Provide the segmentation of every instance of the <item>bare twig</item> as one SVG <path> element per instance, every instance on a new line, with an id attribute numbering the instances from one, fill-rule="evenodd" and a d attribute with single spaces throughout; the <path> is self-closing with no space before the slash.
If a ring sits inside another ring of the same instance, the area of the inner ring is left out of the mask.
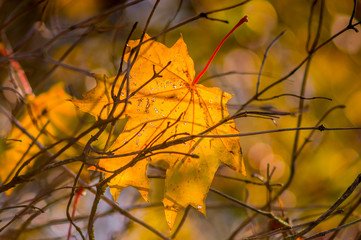
<path id="1" fill-rule="evenodd" d="M 277 43 L 275 42 L 286 32 L 282 31 L 275 39 L 273 39 L 266 49 L 261 65 L 258 76 L 256 88 L 256 92 L 255 94 L 257 97 L 259 90 L 260 83 L 261 81 L 261 77 L 263 70 L 268 53 L 270 50 L 273 44 Z"/>
<path id="2" fill-rule="evenodd" d="M 251 210 L 257 213 L 267 217 L 271 219 L 275 220 L 281 224 L 287 227 L 290 227 L 290 225 L 286 222 L 280 218 L 276 216 L 271 212 L 267 212 L 254 207 L 247 204 L 236 199 L 221 192 L 213 188 L 210 188 L 210 191 L 215 193 L 223 197 L 236 203 L 241 206 Z"/>
<path id="3" fill-rule="evenodd" d="M 342 195 L 325 213 L 316 220 L 311 223 L 308 227 L 298 233 L 288 237 L 287 240 L 295 239 L 304 235 L 310 231 L 320 223 L 323 221 L 339 207 L 354 191 L 356 188 L 361 182 L 361 174 L 359 174 L 354 181 Z"/>
<path id="4" fill-rule="evenodd" d="M 330 237 L 329 240 L 333 240 L 337 235 L 341 229 L 341 225 L 342 227 L 347 220 L 353 213 L 361 204 L 361 198 L 359 198 L 357 202 L 351 206 L 349 210 L 345 213 L 345 215 L 340 222 L 338 226 L 340 229 L 336 228 L 334 232 Z"/>
<path id="5" fill-rule="evenodd" d="M 185 222 L 189 212 L 191 208 L 189 205 L 185 210 L 182 218 L 180 222 L 177 227 L 173 233 L 171 237 L 171 239 L 174 239 L 177 235 L 181 229 Z"/>
<path id="6" fill-rule="evenodd" d="M 304 239 L 304 240 L 308 240 L 317 238 L 325 236 L 325 235 L 335 231 L 335 232 L 348 227 L 357 223 L 361 222 L 361 219 L 358 219 L 358 220 L 351 222 L 347 224 L 342 225 L 335 228 L 330 229 L 319 233 L 309 237 L 305 238 Z M 360 238 L 356 238 L 354 239 L 358 239 Z"/>
<path id="7" fill-rule="evenodd" d="M 181 22 L 172 27 L 169 28 L 155 35 L 143 43 L 143 44 L 149 41 L 157 39 L 160 36 L 164 34 L 180 27 L 189 23 L 197 20 L 201 18 L 204 18 L 210 20 L 217 20 L 213 18 L 209 18 L 208 15 L 211 14 L 228 10 L 241 6 L 245 4 L 251 0 L 247 0 L 240 3 L 235 4 L 228 7 L 218 9 L 205 12 L 199 14 L 195 16 Z M 223 21 L 223 22 L 227 23 L 224 21 Z"/>

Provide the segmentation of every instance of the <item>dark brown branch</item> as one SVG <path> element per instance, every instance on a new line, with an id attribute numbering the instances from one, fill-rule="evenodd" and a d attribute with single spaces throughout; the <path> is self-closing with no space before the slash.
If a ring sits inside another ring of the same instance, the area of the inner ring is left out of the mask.
<path id="1" fill-rule="evenodd" d="M 334 231 L 334 233 L 330 236 L 329 240 L 333 240 L 337 235 L 342 228 L 342 227 L 345 223 L 347 220 L 353 213 L 361 204 L 361 198 L 359 197 L 357 202 L 351 206 L 349 210 L 345 213 L 345 215 L 340 222 L 338 226 Z"/>
<path id="2" fill-rule="evenodd" d="M 297 238 L 302 236 L 306 234 L 323 221 L 339 207 L 354 191 L 356 188 L 361 182 L 361 174 L 359 174 L 354 181 L 342 195 L 327 211 L 316 220 L 311 223 L 308 227 L 296 234 L 288 237 L 287 240 L 297 239 Z"/>
<path id="3" fill-rule="evenodd" d="M 361 222 L 361 219 L 358 219 L 358 220 L 351 222 L 347 224 L 342 225 L 335 228 L 330 229 L 319 233 L 309 237 L 302 239 L 304 240 L 308 240 L 317 238 L 325 236 L 325 235 L 335 231 L 336 232 L 340 230 L 348 227 L 357 223 Z M 358 239 L 360 238 L 356 238 L 354 239 Z"/>

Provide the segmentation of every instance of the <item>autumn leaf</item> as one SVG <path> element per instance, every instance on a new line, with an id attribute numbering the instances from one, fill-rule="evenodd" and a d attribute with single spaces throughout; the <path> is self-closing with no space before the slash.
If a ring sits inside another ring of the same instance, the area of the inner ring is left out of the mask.
<path id="1" fill-rule="evenodd" d="M 46 147 L 56 142 L 61 139 L 69 139 L 84 128 L 84 122 L 82 121 L 84 113 L 81 112 L 68 100 L 72 98 L 64 90 L 64 84 L 60 83 L 55 85 L 46 92 L 38 96 L 30 95 L 26 95 L 26 109 L 19 119 L 20 125 L 34 138 L 41 144 Z M 22 164 L 29 160 L 41 150 L 33 141 L 30 137 L 18 128 L 15 125 L 7 138 L 15 141 L 7 141 L 6 150 L 0 156 L 0 179 L 3 184 L 12 179 Z M 76 156 L 81 152 L 80 142 L 66 151 L 58 158 L 61 160 Z M 48 150 L 53 154 L 66 145 L 66 141 L 56 145 Z M 32 159 L 19 173 L 23 174 L 34 165 L 36 159 Z M 76 170 L 80 167 L 79 163 L 69 164 L 69 168 Z M 83 172 L 82 177 L 85 181 L 89 179 L 88 172 Z"/>
<path id="2" fill-rule="evenodd" d="M 195 74 L 193 61 L 190 57 L 182 37 L 170 48 L 158 42 L 152 41 L 147 34 L 129 74 L 129 93 L 130 97 L 125 104 L 127 93 L 125 88 L 120 89 L 122 81 L 127 76 L 121 76 L 115 85 L 115 92 L 120 91 L 121 98 L 113 115 L 117 116 L 125 109 L 124 113 L 128 118 L 127 125 L 109 150 L 119 157 L 113 158 L 104 158 L 99 161 L 99 166 L 109 171 L 114 171 L 132 162 L 135 156 L 130 153 L 143 151 L 152 146 L 159 145 L 191 135 L 196 135 L 201 133 L 214 135 L 237 134 L 238 132 L 233 121 L 229 121 L 210 130 L 209 129 L 228 116 L 226 103 L 232 96 L 215 87 L 206 87 L 194 81 Z M 153 164 L 167 169 L 165 181 L 165 190 L 163 202 L 167 221 L 171 229 L 178 211 L 190 205 L 205 215 L 205 200 L 216 171 L 221 164 L 225 164 L 236 171 L 245 174 L 239 139 L 235 138 L 195 138 L 188 141 L 149 153 L 149 158 L 137 161 L 135 165 L 126 169 L 111 180 L 108 185 L 115 200 L 117 199 L 121 190 L 129 186 L 136 187 L 146 200 L 149 189 L 149 181 L 147 177 L 147 164 Z M 83 95 L 83 100 L 74 99 L 73 103 L 82 110 L 102 119 L 107 118 L 114 105 L 111 90 L 115 77 L 110 78 L 101 74 L 95 75 L 97 83 L 96 87 Z M 140 40 L 128 42 L 129 50 L 125 56 L 129 63 L 132 59 L 132 50 L 140 44 Z M 105 178 L 111 177 L 112 173 L 105 172 Z"/>

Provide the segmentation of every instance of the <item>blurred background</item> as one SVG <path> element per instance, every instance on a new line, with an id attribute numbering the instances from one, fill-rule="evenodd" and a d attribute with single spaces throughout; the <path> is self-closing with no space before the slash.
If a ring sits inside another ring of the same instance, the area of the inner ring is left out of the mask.
<path id="1" fill-rule="evenodd" d="M 150 22 L 147 33 L 169 47 L 182 35 L 195 64 L 196 74 L 202 70 L 220 41 L 243 16 L 247 15 L 249 21 L 234 32 L 224 44 L 200 83 L 209 86 L 216 86 L 234 96 L 229 102 L 229 112 L 234 113 L 246 103 L 245 110 L 271 111 L 289 114 L 272 119 L 248 116 L 236 120 L 236 125 L 241 133 L 297 127 L 297 121 L 302 113 L 301 127 L 314 127 L 324 117 L 321 123 L 326 127 L 361 127 L 361 34 L 351 29 L 331 39 L 349 24 L 351 13 L 355 10 L 353 24 L 361 19 L 361 2 L 349 0 L 304 1 L 266 0 L 237 1 L 195 0 L 161 0 Z M 105 73 L 112 77 L 117 73 L 125 42 L 134 23 L 138 21 L 138 27 L 131 39 L 139 38 L 155 2 L 150 0 L 138 1 L 131 6 L 132 1 L 112 0 L 104 1 L 98 0 L 8 1 L 2 0 L 0 4 L 1 41 L 10 54 L 0 58 L 0 82 L 2 87 L 12 87 L 9 71 L 9 55 L 22 66 L 35 95 L 40 95 L 59 82 L 64 83 L 66 94 L 80 98 L 82 93 L 95 87 L 95 80 L 89 77 L 89 73 Z M 329 208 L 354 180 L 361 171 L 360 151 L 361 143 L 360 130 L 315 132 L 309 140 L 310 131 L 301 131 L 298 140 L 298 149 L 306 142 L 301 152 L 294 158 L 295 131 L 248 136 L 240 138 L 248 176 L 244 177 L 222 167 L 217 174 L 260 183 L 267 180 L 267 169 L 275 169 L 270 182 L 274 184 L 289 184 L 271 209 L 275 214 L 295 225 L 314 220 Z M 241 239 L 264 232 L 268 232 L 276 228 L 267 217 L 259 215 L 240 231 L 234 232 L 253 212 L 237 205 L 211 191 L 207 199 L 207 217 L 192 209 L 175 239 L 227 239 L 234 233 L 236 239 Z M 18 239 L 65 239 L 69 226 L 65 213 L 68 195 L 63 192 L 55 192 L 35 204 L 40 208 L 58 200 L 31 221 Z M 159 231 L 170 236 L 161 204 L 162 179 L 152 179 L 151 203 L 145 203 L 135 189 L 125 189 L 117 203 Z M 155 234 L 117 213 L 102 201 L 97 211 L 100 215 L 95 223 L 96 239 L 159 239 Z M 260 207 L 267 203 L 270 192 L 265 185 L 248 184 L 242 181 L 216 176 L 211 187 L 253 206 Z M 344 213 L 335 214 L 314 229 L 309 235 L 337 227 L 349 208 L 356 206 L 346 222 L 360 219 L 360 187 L 342 206 Z M 39 188 L 46 188 L 53 180 L 46 175 L 47 182 L 40 186 L 35 184 L 16 191 L 11 196 L 1 195 L 0 201 L 8 202 L 15 198 L 18 204 L 28 202 L 36 198 Z M 1 107 L 17 118 L 24 112 L 23 104 L 13 92 L 2 90 L 0 95 Z M 361 236 L 361 224 L 355 224 L 338 233 L 335 239 L 355 239 Z M 93 196 L 90 192 L 80 198 L 76 215 L 86 217 L 90 210 Z M 258 75 L 263 65 L 259 88 L 260 91 L 292 72 L 284 81 L 264 92 L 259 98 L 265 101 L 249 101 L 256 93 Z M 317 44 L 328 43 L 314 52 L 308 67 L 295 68 L 308 56 L 315 37 L 319 37 Z M 11 132 L 11 124 L 3 111 L 0 115 L 0 134 L 3 139 Z M 2 232 L 7 236 L 33 214 L 28 212 Z M 1 212 L 1 225 L 7 222 L 19 209 Z M 272 44 L 263 66 L 264 55 L 268 46 L 281 32 L 285 33 Z M 307 98 L 300 110 L 299 103 L 303 81 L 305 82 L 303 96 Z M 203 13 L 221 9 L 207 16 L 213 19 L 199 18 L 187 21 Z M 64 176 L 60 184 L 71 186 L 72 180 Z M 0 153 L 6 151 L 6 141 L 1 141 Z M 272 188 L 272 194 L 277 193 L 282 187 L 277 185 Z M 73 229 L 73 239 L 80 239 L 78 233 Z M 323 19 L 317 32 L 321 9 Z M 76 223 L 85 228 L 87 220 Z M 282 239 L 284 235 L 278 234 L 271 239 Z M 170 32 L 166 29 L 179 25 Z M 295 167 L 292 173 L 292 160 Z M 354 8 L 354 1 L 359 4 Z M 284 94 L 289 95 L 272 98 Z"/>

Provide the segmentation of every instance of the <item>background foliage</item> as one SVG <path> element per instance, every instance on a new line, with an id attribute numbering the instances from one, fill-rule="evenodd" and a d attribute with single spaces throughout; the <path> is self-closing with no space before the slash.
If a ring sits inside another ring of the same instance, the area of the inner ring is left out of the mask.
<path id="1" fill-rule="evenodd" d="M 359 25 L 342 33 L 334 39 L 332 37 L 348 26 L 353 12 L 352 24 L 361 18 L 361 3 L 355 6 L 355 1 L 320 0 L 312 1 L 258 0 L 247 1 L 243 5 L 206 15 L 210 18 L 228 20 L 229 24 L 202 17 L 186 22 L 199 14 L 236 5 L 241 1 L 182 1 L 160 1 L 151 20 L 147 33 L 170 47 L 182 34 L 195 65 L 196 73 L 200 72 L 220 40 L 243 15 L 248 15 L 249 22 L 236 31 L 222 48 L 207 73 L 201 80 L 205 86 L 217 86 L 234 96 L 229 102 L 229 108 L 234 112 L 242 107 L 248 111 L 272 111 L 282 115 L 272 119 L 251 115 L 236 120 L 237 127 L 241 133 L 289 128 L 318 126 L 322 123 L 326 127 L 359 127 L 361 123 L 361 62 Z M 13 59 L 20 63 L 36 96 L 46 92 L 54 85 L 61 82 L 69 95 L 80 98 L 82 93 L 94 87 L 95 82 L 88 73 L 105 73 L 111 76 L 116 75 L 125 41 L 135 21 L 139 22 L 133 38 L 138 40 L 155 1 L 142 1 L 126 8 L 120 6 L 126 1 L 102 1 L 98 0 L 80 1 L 57 0 L 53 1 L 0 1 L 1 41 L 13 50 Z M 276 231 L 272 238 L 281 240 L 286 234 L 295 234 L 324 213 L 351 184 L 361 171 L 360 154 L 361 139 L 359 130 L 331 131 L 316 132 L 309 138 L 310 131 L 293 131 L 240 137 L 248 176 L 244 178 L 225 168 L 220 169 L 217 174 L 258 183 L 259 185 L 217 176 L 211 187 L 260 210 L 271 196 L 283 189 L 279 199 L 262 209 L 270 212 L 294 225 L 306 224 L 292 231 Z M 73 179 L 60 168 L 37 173 L 31 182 L 21 184 L 8 195 L 1 193 L 1 233 L 2 238 L 33 239 L 65 239 L 69 226 L 66 211 Z M 161 205 L 162 179 L 154 178 L 152 182 L 153 190 L 150 197 L 150 203 L 146 203 L 133 188 L 122 192 L 116 206 L 100 200 L 94 225 L 96 239 L 157 239 L 162 236 L 154 234 L 155 231 L 171 238 L 175 230 L 169 232 Z M 207 199 L 207 218 L 192 209 L 186 209 L 186 218 L 175 238 L 182 239 L 219 239 L 230 238 L 241 239 L 268 233 L 280 226 L 271 217 L 259 214 L 249 219 L 255 212 L 211 190 Z M 5 113 L 18 117 L 24 112 L 24 105 L 15 94 L 3 87 L 12 87 L 9 71 L 9 55 L 0 58 L 1 94 L 1 155 L 6 151 L 9 141 L 5 140 L 12 127 Z M 308 233 L 307 237 L 338 226 L 347 215 L 346 223 L 360 219 L 360 188 L 347 198 L 338 210 Z M 86 195 L 80 197 L 76 210 L 77 223 L 85 235 L 94 194 L 85 189 Z M 334 231 L 325 238 L 348 239 L 360 238 L 361 224 L 353 224 L 331 237 Z M 256 100 L 255 96 L 260 67 L 263 66 L 259 90 L 263 89 L 286 76 L 285 80 L 266 91 Z M 152 227 L 153 232 L 131 219 L 123 210 Z M 285 33 L 272 44 L 264 64 L 262 62 L 267 47 L 281 32 Z M 92 180 L 91 184 L 98 182 L 95 174 L 81 178 Z M 179 27 L 165 33 L 165 29 L 181 23 Z M 73 228 L 73 238 L 80 239 L 79 233 Z M 306 147 L 295 156 L 304 142 Z M 69 128 L 75 124 L 62 121 Z M 297 68 L 306 58 L 310 60 Z M 175 225 L 181 222 L 181 215 Z M 241 228 L 246 221 L 251 222 Z M 282 94 L 289 95 L 272 98 Z M 228 73 L 217 77 L 211 76 Z M 297 96 L 309 98 L 304 100 Z"/>

